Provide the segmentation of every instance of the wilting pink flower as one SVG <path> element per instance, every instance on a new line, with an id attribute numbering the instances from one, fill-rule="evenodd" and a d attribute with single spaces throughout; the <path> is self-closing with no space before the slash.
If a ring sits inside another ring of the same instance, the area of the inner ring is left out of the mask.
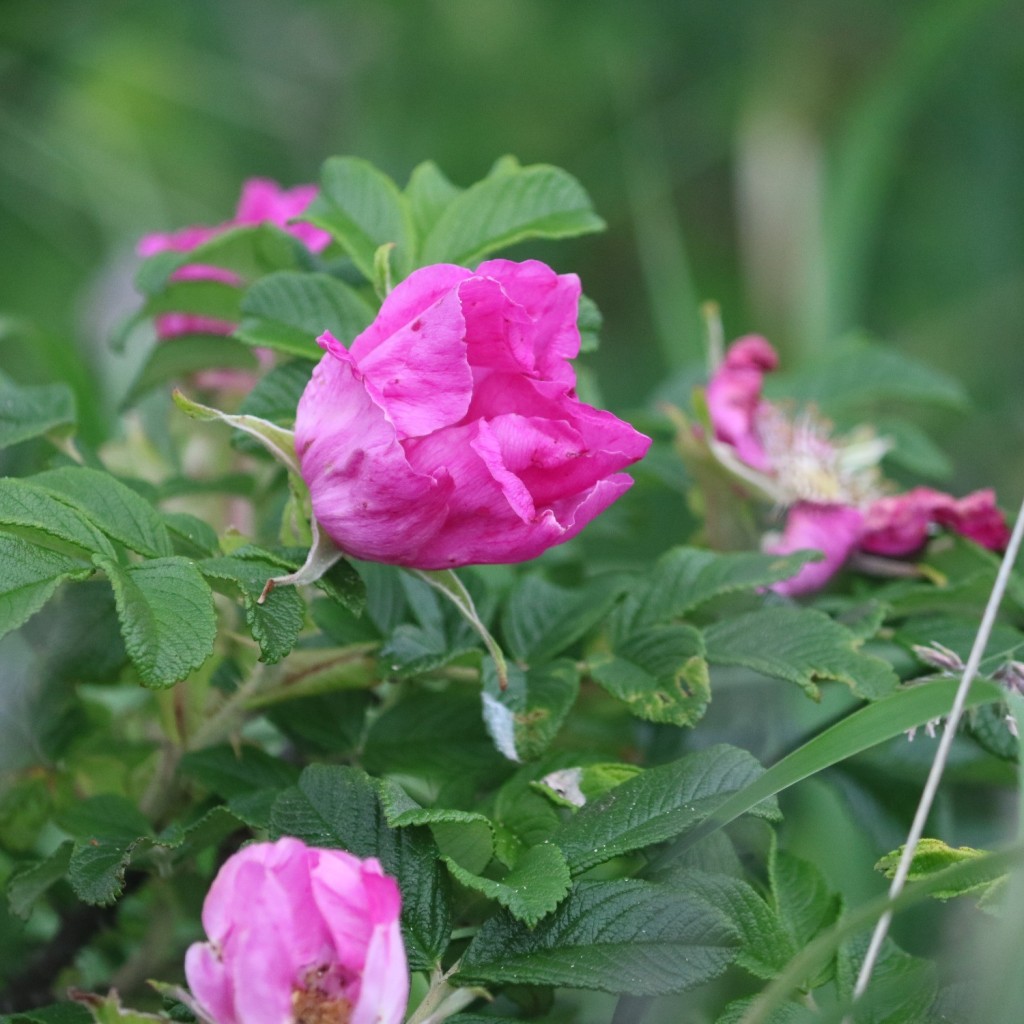
<path id="1" fill-rule="evenodd" d="M 762 336 L 750 335 L 737 340 L 729 349 L 723 361 L 709 382 L 706 393 L 707 407 L 716 439 L 734 447 L 741 461 L 762 472 L 770 472 L 771 466 L 757 427 L 757 415 L 764 403 L 762 397 L 763 377 L 778 366 L 778 357 L 772 346 Z"/>
<path id="2" fill-rule="evenodd" d="M 542 263 L 491 260 L 474 271 L 453 265 L 436 265 L 417 270 L 388 295 L 375 321 L 346 349 L 327 332 L 317 340 L 326 351 L 300 401 L 296 418 L 296 449 L 318 523 L 342 550 L 357 557 L 425 569 L 527 560 L 573 536 L 632 485 L 622 469 L 644 456 L 651 441 L 611 414 L 581 403 L 575 396 L 575 375 L 569 361 L 579 351 L 577 316 L 580 288 L 576 275 L 559 275 Z"/>
<path id="3" fill-rule="evenodd" d="M 344 851 L 312 848 L 292 837 L 245 847 L 224 863 L 204 901 L 202 920 L 209 941 L 192 945 L 186 953 L 185 973 L 198 1015 L 213 1024 L 301 1024 L 331 1022 L 350 1024 L 400 1024 L 406 1007 L 409 982 L 406 958 L 399 927 L 400 893 L 393 879 L 383 874 L 376 859 L 362 860 Z"/>
<path id="4" fill-rule="evenodd" d="M 842 566 L 857 546 L 863 518 L 857 509 L 839 504 L 817 504 L 802 502 L 790 507 L 782 536 L 765 544 L 765 551 L 774 554 L 787 554 L 808 549 L 820 551 L 824 556 L 824 560 L 805 564 L 796 575 L 772 586 L 777 592 L 792 596 L 808 593 L 821 588 Z"/>
<path id="5" fill-rule="evenodd" d="M 232 227 L 268 223 L 281 228 L 299 239 L 313 252 L 320 253 L 331 240 L 328 233 L 310 224 L 288 222 L 302 214 L 315 197 L 317 190 L 315 185 L 303 185 L 284 190 L 274 182 L 266 179 L 249 179 L 244 183 L 235 215 L 232 220 L 216 226 L 193 226 L 169 233 L 156 233 L 144 236 L 136 247 L 139 256 L 148 257 L 164 251 L 189 252 Z M 164 339 L 195 333 L 230 335 L 236 325 L 228 321 L 182 313 L 168 312 L 156 317 L 157 337 Z M 171 279 L 175 281 L 213 281 L 233 285 L 242 284 L 241 279 L 232 271 L 211 264 L 185 264 L 173 272 Z"/>

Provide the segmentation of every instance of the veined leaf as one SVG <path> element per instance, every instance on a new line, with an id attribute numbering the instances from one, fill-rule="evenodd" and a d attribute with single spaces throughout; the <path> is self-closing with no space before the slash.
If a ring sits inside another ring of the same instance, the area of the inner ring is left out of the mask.
<path id="1" fill-rule="evenodd" d="M 298 402 L 310 379 L 315 364 L 309 360 L 300 358 L 283 363 L 269 370 L 243 400 L 239 410 L 240 414 L 253 416 L 276 423 L 287 425 L 293 424 Z"/>
<path id="2" fill-rule="evenodd" d="M 686 990 L 717 976 L 735 957 L 739 943 L 736 935 L 721 911 L 679 888 L 637 880 L 579 883 L 556 910 L 531 929 L 505 912 L 486 921 L 463 956 L 455 980 L 462 984 L 495 983 L 566 986 L 640 995 L 657 995 Z"/>
<path id="3" fill-rule="evenodd" d="M 73 431 L 76 421 L 76 409 L 73 391 L 64 383 L 40 385 L 19 385 L 0 372 L 0 449 L 7 447 L 32 438 L 50 434 L 65 435 Z"/>
<path id="4" fill-rule="evenodd" d="M 93 560 L 107 575 L 113 587 L 126 650 L 146 685 L 161 687 L 172 685 L 200 666 L 212 652 L 216 633 L 216 619 L 211 590 L 192 561 L 176 556 L 158 559 L 127 567 L 99 555 Z"/>
<path id="5" fill-rule="evenodd" d="M 448 179 L 433 161 L 425 161 L 414 168 L 405 190 L 405 196 L 409 204 L 413 221 L 419 238 L 424 239 L 448 205 L 463 191 L 448 180 Z"/>
<path id="6" fill-rule="evenodd" d="M 448 262 L 470 267 L 488 254 L 529 238 L 563 238 L 602 230 L 606 224 L 593 211 L 589 197 L 577 180 L 561 169 L 546 165 L 533 165 L 490 176 L 467 189 L 448 204 L 424 240 L 420 258 L 421 265 Z"/>
<path id="7" fill-rule="evenodd" d="M 79 553 L 99 553 L 113 558 L 114 550 L 106 536 L 79 510 L 42 487 L 21 479 L 8 477 L 0 479 L 0 527 L 12 528 L 34 540 L 57 546 L 69 545 Z"/>

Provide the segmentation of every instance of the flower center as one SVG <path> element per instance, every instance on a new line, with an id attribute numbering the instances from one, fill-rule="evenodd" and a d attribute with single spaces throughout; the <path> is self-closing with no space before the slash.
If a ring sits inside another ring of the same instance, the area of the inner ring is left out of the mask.
<path id="1" fill-rule="evenodd" d="M 349 1024 L 353 1005 L 337 991 L 338 986 L 331 984 L 330 971 L 326 968 L 318 968 L 307 973 L 304 980 L 304 987 L 293 992 L 292 997 L 294 1024 Z"/>

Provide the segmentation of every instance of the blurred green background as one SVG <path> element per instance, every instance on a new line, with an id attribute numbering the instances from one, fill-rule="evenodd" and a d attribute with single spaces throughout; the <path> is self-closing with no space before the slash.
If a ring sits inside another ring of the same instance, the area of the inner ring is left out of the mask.
<path id="1" fill-rule="evenodd" d="M 430 156 L 460 185 L 474 182 L 500 154 L 565 166 L 585 184 L 610 228 L 604 235 L 530 251 L 580 275 L 607 321 L 595 369 L 610 405 L 635 409 L 669 376 L 703 360 L 697 303 L 710 297 L 721 303 L 727 334 L 765 332 L 793 364 L 858 327 L 962 380 L 976 405 L 971 413 L 936 412 L 928 426 L 955 458 L 957 491 L 995 483 L 1007 508 L 1020 498 L 1024 415 L 1017 391 L 1024 376 L 1024 6 L 995 0 L 703 0 L 615 3 L 598 0 L 261 0 L 177 0 L 172 4 L 125 0 L 4 0 L 0 19 L 0 368 L 23 381 L 70 379 L 78 391 L 88 438 L 108 433 L 128 370 L 106 345 L 112 328 L 132 307 L 133 245 L 142 232 L 228 218 L 244 177 L 263 174 L 289 185 L 314 179 L 325 156 L 350 153 L 371 159 L 403 184 L 414 164 Z"/>

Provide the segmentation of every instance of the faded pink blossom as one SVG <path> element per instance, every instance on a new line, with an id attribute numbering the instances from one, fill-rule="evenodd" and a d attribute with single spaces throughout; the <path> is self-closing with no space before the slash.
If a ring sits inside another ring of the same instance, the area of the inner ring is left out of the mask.
<path id="1" fill-rule="evenodd" d="M 490 260 L 474 271 L 454 265 L 435 265 L 415 271 L 387 296 L 375 321 L 346 349 L 327 332 L 317 340 L 326 351 L 300 401 L 296 418 L 296 449 L 318 523 L 343 551 L 360 558 L 426 569 L 524 561 L 572 537 L 632 485 L 622 469 L 644 456 L 651 440 L 611 414 L 581 403 L 575 396 L 575 375 L 570 363 L 580 347 L 576 323 L 581 286 L 576 275 L 558 275 L 543 263 Z"/>
<path id="2" fill-rule="evenodd" d="M 202 921 L 209 941 L 193 944 L 186 953 L 185 973 L 198 1015 L 212 1024 L 301 1024 L 306 1021 L 336 1021 L 348 1024 L 400 1024 L 408 999 L 409 977 L 399 924 L 400 894 L 397 885 L 373 858 L 363 860 L 341 850 L 311 848 L 297 839 L 285 837 L 273 843 L 250 844 L 228 859 L 218 873 L 203 904 Z"/>
<path id="3" fill-rule="evenodd" d="M 217 226 L 192 226 L 172 232 L 146 235 L 138 242 L 137 251 L 141 257 L 149 257 L 164 251 L 189 252 L 232 227 L 268 223 L 281 228 L 299 239 L 314 253 L 322 251 L 330 243 L 330 234 L 310 224 L 288 222 L 302 214 L 316 196 L 317 190 L 315 185 L 301 185 L 291 189 L 283 189 L 271 180 L 255 178 L 245 181 L 234 218 Z M 155 319 L 157 335 L 162 340 L 188 334 L 201 333 L 227 335 L 233 332 L 235 325 L 229 321 L 183 313 L 170 312 L 158 315 Z M 171 279 L 175 281 L 213 281 L 238 286 L 243 282 L 235 272 L 213 265 L 196 263 L 184 265 L 173 272 Z M 237 371 L 222 371 L 237 376 Z"/>
<path id="4" fill-rule="evenodd" d="M 747 335 L 733 343 L 709 382 L 706 393 L 707 407 L 716 439 L 732 446 L 741 461 L 762 472 L 771 472 L 772 467 L 757 428 L 758 413 L 765 404 L 762 395 L 764 374 L 777 369 L 778 357 L 773 347 L 760 335 Z"/>
<path id="5" fill-rule="evenodd" d="M 938 524 L 949 528 L 983 547 L 996 551 L 1003 551 L 1009 543 L 1010 530 L 1002 513 L 995 504 L 995 495 L 993 489 L 983 489 L 971 493 L 937 509 L 936 520 Z"/>
<path id="6" fill-rule="evenodd" d="M 820 551 L 825 557 L 822 561 L 807 563 L 795 576 L 772 585 L 776 592 L 792 596 L 808 593 L 822 588 L 842 566 L 856 548 L 862 527 L 863 517 L 857 509 L 839 504 L 818 504 L 802 502 L 791 507 L 788 511 L 783 535 L 765 544 L 765 551 L 772 554 L 787 554 L 807 549 Z"/>

